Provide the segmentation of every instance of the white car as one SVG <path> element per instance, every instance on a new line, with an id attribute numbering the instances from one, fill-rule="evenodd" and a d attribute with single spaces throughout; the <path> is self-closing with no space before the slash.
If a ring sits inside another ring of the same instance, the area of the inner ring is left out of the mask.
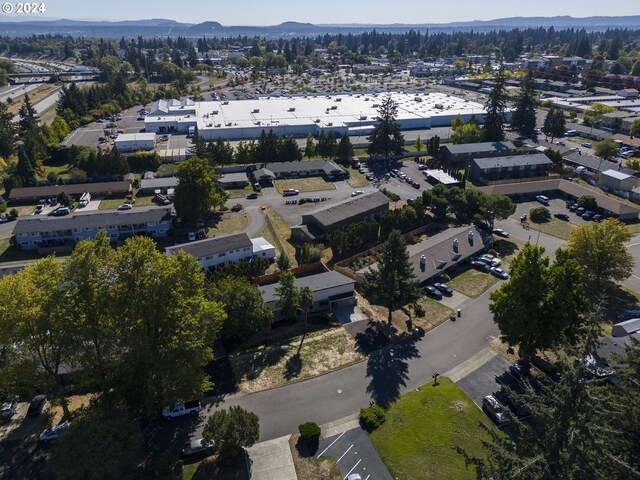
<path id="1" fill-rule="evenodd" d="M 536 200 L 544 205 L 548 205 L 549 203 L 549 198 L 543 195 L 538 195 L 537 197 L 536 195 Z"/>
<path id="2" fill-rule="evenodd" d="M 509 276 L 505 271 L 500 268 L 496 267 L 492 267 L 490 271 L 493 275 L 501 279 L 506 280 L 510 277 Z"/>
<path id="3" fill-rule="evenodd" d="M 133 208 L 132 204 L 128 203 L 124 203 L 117 207 L 117 210 L 129 210 Z"/>
<path id="4" fill-rule="evenodd" d="M 57 439 L 61 436 L 65 434 L 71 426 L 71 422 L 65 422 L 47 429 L 40 433 L 39 438 L 40 442 L 49 442 Z"/>
<path id="5" fill-rule="evenodd" d="M 188 232 L 188 240 L 190 241 L 194 241 L 196 240 L 196 236 L 195 232 Z"/>
<path id="6" fill-rule="evenodd" d="M 499 236 L 506 237 L 504 238 L 509 238 L 509 233 L 504 230 L 499 228 L 495 228 L 494 230 L 493 228 L 493 233 Z"/>
<path id="7" fill-rule="evenodd" d="M 360 190 L 356 191 L 355 191 L 351 193 L 352 198 L 353 197 L 364 194 L 364 192 Z"/>

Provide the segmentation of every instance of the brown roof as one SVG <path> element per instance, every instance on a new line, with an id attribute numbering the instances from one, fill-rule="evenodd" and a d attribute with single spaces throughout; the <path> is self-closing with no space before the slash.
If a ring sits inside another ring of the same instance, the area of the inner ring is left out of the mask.
<path id="1" fill-rule="evenodd" d="M 578 198 L 584 195 L 590 195 L 595 198 L 599 206 L 617 215 L 636 214 L 640 214 L 640 208 L 622 202 L 576 183 L 560 179 L 551 180 L 514 183 L 488 186 L 479 188 L 479 190 L 486 194 L 500 194 L 507 195 L 533 193 L 539 193 L 558 190 Z"/>
<path id="2" fill-rule="evenodd" d="M 122 181 L 93 183 L 58 185 L 50 185 L 34 187 L 27 187 L 13 188 L 9 195 L 9 200 L 22 200 L 38 198 L 51 197 L 58 195 L 61 192 L 65 192 L 70 195 L 77 195 L 87 192 L 91 194 L 102 194 L 110 192 L 117 193 L 125 193 L 130 191 L 131 187 L 131 180 L 120 180 Z"/>
<path id="3" fill-rule="evenodd" d="M 631 137 L 627 135 L 619 134 L 615 134 L 610 138 L 614 140 L 618 140 L 622 141 L 625 145 L 636 147 L 640 147 L 640 138 L 636 137 Z"/>

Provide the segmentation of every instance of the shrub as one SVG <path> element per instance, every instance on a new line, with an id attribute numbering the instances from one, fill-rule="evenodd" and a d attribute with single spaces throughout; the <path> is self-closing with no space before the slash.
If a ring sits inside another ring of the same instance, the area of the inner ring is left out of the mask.
<path id="1" fill-rule="evenodd" d="M 58 179 L 58 176 L 56 172 L 52 171 L 50 171 L 47 175 L 47 181 L 52 184 L 56 184 Z"/>
<path id="2" fill-rule="evenodd" d="M 63 191 L 57 195 L 57 202 L 62 205 L 66 207 L 72 204 L 73 200 L 70 196 L 70 195 Z"/>
<path id="3" fill-rule="evenodd" d="M 0 213 L 2 213 L 6 212 L 7 208 L 7 204 L 3 202 L 1 203 L 0 204 Z"/>
<path id="4" fill-rule="evenodd" d="M 541 223 L 545 222 L 549 220 L 551 216 L 549 210 L 544 207 L 533 207 L 529 213 L 529 217 L 531 221 L 537 223 Z"/>
<path id="5" fill-rule="evenodd" d="M 439 281 L 442 283 L 446 283 L 450 281 L 451 279 L 449 275 L 444 273 L 439 276 Z"/>
<path id="6" fill-rule="evenodd" d="M 393 192 L 390 191 L 385 188 L 381 188 L 383 189 L 380 189 L 380 192 L 386 195 L 390 200 L 395 202 L 400 200 L 400 196 L 399 196 Z"/>
<path id="7" fill-rule="evenodd" d="M 494 249 L 489 249 L 487 253 L 496 257 L 499 256 L 497 251 Z"/>
<path id="8" fill-rule="evenodd" d="M 238 203 L 239 204 L 235 204 L 231 209 L 233 212 L 238 212 L 242 210 L 243 209 L 243 205 Z"/>
<path id="9" fill-rule="evenodd" d="M 9 213 L 10 216 L 16 218 L 19 216 L 19 213 L 17 209 L 16 208 L 12 208 Z"/>
<path id="10" fill-rule="evenodd" d="M 366 408 L 360 409 L 360 422 L 363 428 L 369 432 L 373 431 L 382 425 L 386 420 L 386 412 L 379 406 L 374 404 Z"/>
<path id="11" fill-rule="evenodd" d="M 305 441 L 310 442 L 317 441 L 321 433 L 321 428 L 314 422 L 307 422 L 302 424 L 298 427 L 300 435 Z"/>

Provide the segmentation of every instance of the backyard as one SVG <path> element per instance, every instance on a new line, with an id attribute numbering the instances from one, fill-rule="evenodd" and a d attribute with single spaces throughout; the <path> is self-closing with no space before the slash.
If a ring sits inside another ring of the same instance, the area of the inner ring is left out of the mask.
<path id="1" fill-rule="evenodd" d="M 489 437 L 479 425 L 481 421 L 489 423 L 484 414 L 465 393 L 447 378 L 439 377 L 437 386 L 427 384 L 402 396 L 388 408 L 386 422 L 379 428 L 370 434 L 370 439 L 394 478 L 422 480 L 441 479 L 453 480 L 464 479 L 472 480 L 476 478 L 474 467 L 466 468 L 464 458 L 453 449 L 457 445 L 472 455 L 482 456 L 484 452 L 481 441 Z"/>

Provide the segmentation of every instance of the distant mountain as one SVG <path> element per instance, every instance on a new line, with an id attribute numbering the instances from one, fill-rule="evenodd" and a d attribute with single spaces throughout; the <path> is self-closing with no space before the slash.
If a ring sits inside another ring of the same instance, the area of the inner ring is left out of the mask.
<path id="1" fill-rule="evenodd" d="M 0 30 L 4 36 L 27 36 L 35 34 L 57 34 L 77 36 L 90 36 L 112 38 L 144 36 L 149 37 L 184 36 L 188 37 L 253 35 L 274 38 L 283 38 L 297 36 L 313 36 L 325 34 L 356 34 L 375 29 L 380 32 L 402 33 L 412 29 L 430 33 L 474 30 L 486 32 L 492 30 L 536 27 L 575 28 L 590 31 L 601 31 L 610 28 L 621 28 L 640 29 L 640 15 L 619 17 L 601 16 L 578 18 L 567 16 L 541 17 L 514 17 L 490 20 L 482 20 L 445 23 L 399 24 L 331 24 L 317 25 L 310 23 L 288 21 L 272 26 L 225 26 L 215 21 L 207 21 L 197 24 L 183 23 L 167 19 L 146 19 L 121 21 L 46 19 L 20 21 L 15 17 L 1 17 Z"/>

